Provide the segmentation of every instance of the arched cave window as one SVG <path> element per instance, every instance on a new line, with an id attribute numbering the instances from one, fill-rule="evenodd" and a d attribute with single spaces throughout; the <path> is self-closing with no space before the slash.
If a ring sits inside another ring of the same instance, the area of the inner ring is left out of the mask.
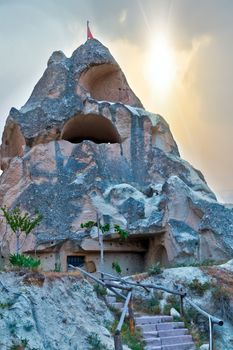
<path id="1" fill-rule="evenodd" d="M 97 100 L 102 101 L 119 102 L 127 104 L 137 105 L 140 107 L 138 100 L 130 89 L 125 77 L 117 65 L 109 64 L 100 64 L 89 68 L 82 74 L 79 80 L 79 84 L 88 92 L 90 93 L 91 97 Z"/>
<path id="2" fill-rule="evenodd" d="M 98 143 L 121 143 L 121 139 L 119 134 L 116 128 L 111 121 L 104 117 L 99 115 L 91 114 L 83 115 L 79 114 L 70 119 L 64 126 L 62 131 L 61 138 L 68 141 L 72 143 L 79 143 L 85 140 L 89 140 Z"/>

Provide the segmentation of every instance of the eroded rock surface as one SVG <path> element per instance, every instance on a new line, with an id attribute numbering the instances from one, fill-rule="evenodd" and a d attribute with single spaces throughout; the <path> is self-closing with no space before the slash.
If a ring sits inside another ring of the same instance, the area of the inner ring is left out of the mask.
<path id="1" fill-rule="evenodd" d="M 15 344 L 20 344 L 22 339 L 27 339 L 30 349 L 35 348 L 43 350 L 55 350 L 59 349 L 70 350 L 83 350 L 89 348 L 88 336 L 97 334 L 101 342 L 108 349 L 114 349 L 113 340 L 112 336 L 106 328 L 106 325 L 112 323 L 114 319 L 103 301 L 97 298 L 92 285 L 79 277 L 71 276 L 56 276 L 56 274 L 47 276 L 41 275 L 37 273 L 31 273 L 20 275 L 12 272 L 6 273 L 0 273 L 1 307 L 0 327 L 1 331 L 0 346 L 1 350 L 6 350 Z"/>
<path id="2" fill-rule="evenodd" d="M 166 251 L 166 262 L 210 259 L 223 259 L 232 255 L 233 237 L 233 210 L 218 203 L 215 196 L 208 186 L 202 174 L 188 163 L 180 158 L 179 152 L 168 125 L 161 116 L 145 111 L 140 101 L 131 90 L 123 73 L 107 48 L 96 40 L 89 40 L 81 46 L 68 58 L 61 52 L 54 52 L 49 61 L 45 73 L 35 87 L 29 100 L 19 111 L 12 107 L 6 123 L 1 146 L 1 166 L 3 173 L 0 179 L 0 204 L 12 208 L 19 205 L 23 210 L 33 211 L 37 209 L 43 214 L 43 220 L 35 235 L 30 237 L 24 246 L 24 251 L 32 251 L 35 247 L 62 242 L 68 239 L 80 242 L 85 234 L 79 227 L 82 222 L 95 219 L 97 210 L 103 221 L 121 225 L 128 230 L 131 237 L 150 237 L 152 243 L 149 248 L 149 256 L 156 250 L 156 237 L 162 237 L 160 244 Z M 0 223 L 1 253 L 3 258 L 15 249 L 15 237 L 10 231 L 6 232 L 6 226 L 4 221 Z"/>

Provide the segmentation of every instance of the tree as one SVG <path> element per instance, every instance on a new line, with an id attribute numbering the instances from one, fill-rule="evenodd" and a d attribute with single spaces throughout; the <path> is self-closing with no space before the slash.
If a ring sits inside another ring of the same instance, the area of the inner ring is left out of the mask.
<path id="1" fill-rule="evenodd" d="M 22 244 L 20 248 L 20 238 L 23 233 L 26 235 L 25 239 L 32 231 L 41 221 L 42 219 L 42 215 L 38 213 L 37 213 L 33 216 L 26 212 L 26 213 L 21 212 L 19 208 L 18 207 L 12 210 L 5 208 L 7 207 L 2 207 L 3 215 L 5 218 L 7 223 L 15 234 L 16 234 L 16 253 L 19 254 L 20 249 L 22 246 Z"/>
<path id="2" fill-rule="evenodd" d="M 88 230 L 95 226 L 97 227 L 98 234 L 98 238 L 100 249 L 100 266 L 102 272 L 104 265 L 104 251 L 103 236 L 111 230 L 111 227 L 109 223 L 102 225 L 100 222 L 99 214 L 97 212 L 96 214 L 96 221 L 90 221 L 83 223 L 81 223 L 81 228 L 84 228 Z M 122 240 L 126 240 L 128 238 L 129 234 L 129 233 L 116 224 L 113 225 L 114 231 L 114 232 L 118 234 Z M 120 267 L 118 263 L 119 269 Z"/>

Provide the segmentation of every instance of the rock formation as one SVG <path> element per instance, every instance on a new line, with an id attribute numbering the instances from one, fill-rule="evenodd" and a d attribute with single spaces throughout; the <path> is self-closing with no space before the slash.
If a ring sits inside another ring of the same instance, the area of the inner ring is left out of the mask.
<path id="1" fill-rule="evenodd" d="M 96 295 L 91 284 L 77 276 L 65 276 L 53 274 L 46 276 L 34 273 L 23 274 L 0 272 L 1 298 L 1 308 L 0 327 L 1 331 L 0 344 L 0 350 L 21 349 L 53 350 L 57 349 L 68 350 L 82 350 L 91 348 L 91 337 L 96 337 L 101 342 L 103 349 L 113 350 L 114 346 L 112 337 L 106 326 L 112 323 L 114 319 L 103 300 L 101 301 Z M 19 346 L 23 339 L 29 343 L 27 347 Z M 130 350 L 126 345 L 123 350 Z"/>
<path id="2" fill-rule="evenodd" d="M 71 251 L 75 246 L 84 249 L 81 244 L 88 239 L 87 233 L 80 228 L 80 223 L 95 219 L 97 211 L 104 223 L 118 224 L 127 229 L 130 234 L 128 242 L 141 242 L 144 262 L 148 264 L 158 260 L 165 264 L 169 262 L 179 262 L 212 259 L 220 260 L 232 256 L 233 228 L 233 212 L 232 208 L 219 204 L 200 171 L 196 170 L 187 162 L 180 158 L 179 152 L 168 125 L 160 115 L 147 112 L 140 101 L 131 90 L 123 73 L 107 48 L 95 39 L 88 41 L 80 47 L 68 58 L 61 52 L 54 52 L 48 62 L 48 66 L 25 105 L 19 110 L 12 108 L 6 122 L 1 145 L 1 167 L 3 171 L 0 180 L 0 204 L 11 208 L 18 206 L 30 212 L 37 209 L 43 214 L 43 220 L 36 233 L 27 240 L 23 249 L 29 252 L 36 248 L 41 253 L 51 252 L 56 253 L 65 242 Z M 15 242 L 14 234 L 8 231 L 3 220 L 0 227 L 2 258 L 7 257 L 14 250 Z M 117 242 L 116 234 L 111 234 L 105 240 Z"/>

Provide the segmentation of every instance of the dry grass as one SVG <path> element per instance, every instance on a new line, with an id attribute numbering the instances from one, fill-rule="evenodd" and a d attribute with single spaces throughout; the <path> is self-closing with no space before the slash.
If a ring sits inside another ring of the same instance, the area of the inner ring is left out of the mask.
<path id="1" fill-rule="evenodd" d="M 60 278 L 68 276 L 76 277 L 80 277 L 80 279 L 83 278 L 80 272 L 78 271 L 61 272 L 55 272 L 52 271 L 48 272 L 43 272 L 43 275 L 48 278 Z"/>
<path id="2" fill-rule="evenodd" d="M 132 276 L 132 280 L 138 282 L 142 281 L 150 276 L 148 274 L 147 272 L 143 272 L 145 273 L 140 273 Z"/>
<path id="3" fill-rule="evenodd" d="M 215 285 L 220 287 L 224 289 L 227 294 L 233 299 L 233 273 L 223 269 L 217 268 L 219 267 L 213 266 L 215 267 L 208 267 L 202 268 L 203 271 L 208 273 L 211 277 L 213 277 L 216 281 Z"/>
<path id="4" fill-rule="evenodd" d="M 68 276 L 77 279 L 75 280 L 79 280 L 83 279 L 82 275 L 77 271 L 73 271 L 75 272 L 29 272 L 25 273 L 23 280 L 23 284 L 24 283 L 28 285 L 34 285 L 40 287 L 42 287 L 44 283 L 45 279 L 51 281 L 59 279 L 61 279 Z"/>

